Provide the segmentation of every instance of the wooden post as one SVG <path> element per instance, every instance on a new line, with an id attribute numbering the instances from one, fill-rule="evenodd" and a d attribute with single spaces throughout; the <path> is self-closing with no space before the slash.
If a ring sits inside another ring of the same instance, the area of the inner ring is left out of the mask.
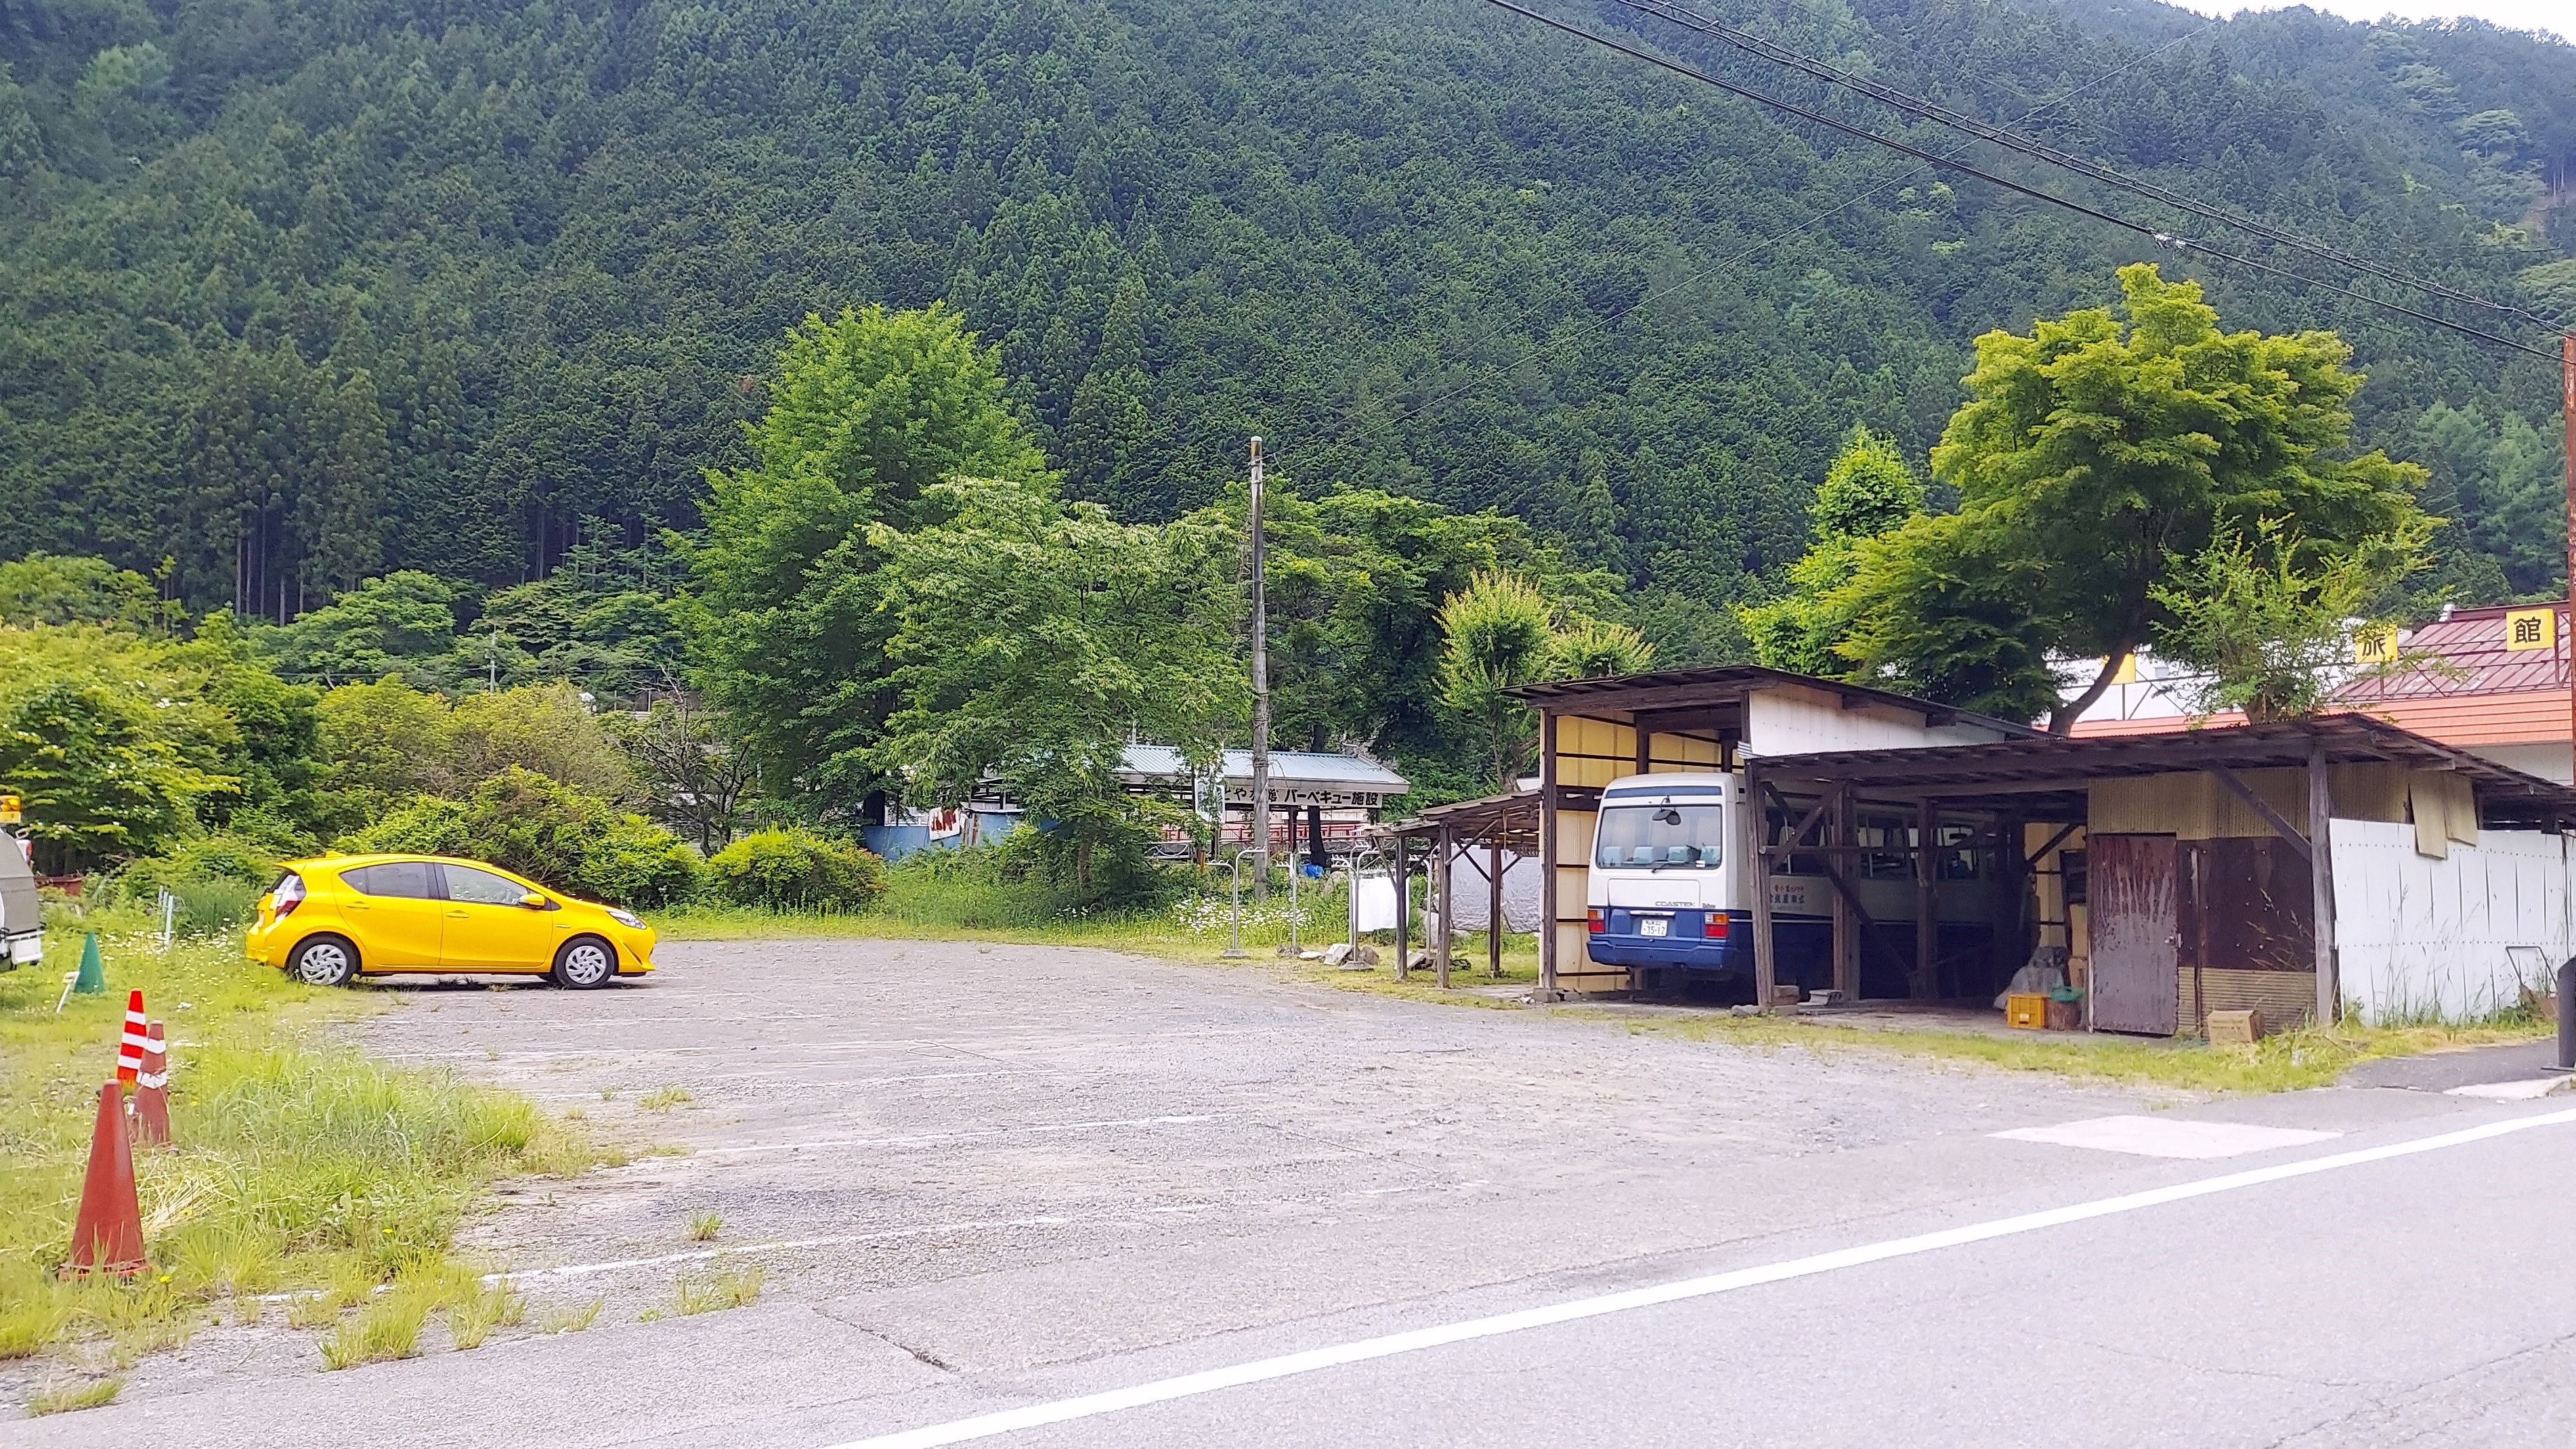
<path id="1" fill-rule="evenodd" d="M 1641 775 L 1651 773 L 1651 731 L 1632 715 L 1632 733 L 1633 737 L 1635 773 Z"/>
<path id="2" fill-rule="evenodd" d="M 1538 999 L 1553 1000 L 1557 989 L 1558 911 L 1556 793 L 1557 761 L 1557 719 L 1553 710 L 1541 710 L 1540 773 L 1538 810 L 1542 884 L 1542 909 L 1540 922 Z"/>
<path id="3" fill-rule="evenodd" d="M 1776 978 L 1776 950 L 1773 932 L 1769 832 L 1757 782 L 1758 767 L 1748 762 L 1744 772 L 1745 787 L 1739 836 L 1746 844 L 1739 857 L 1744 861 L 1752 924 L 1757 1009 L 1766 1014 L 1772 1012 Z"/>
<path id="4" fill-rule="evenodd" d="M 1505 869 L 1502 849 L 1498 842 L 1488 845 L 1488 871 L 1489 919 L 1488 940 L 1489 974 L 1494 979 L 1501 978 L 1505 912 L 1503 882 Z M 1495 828 L 1498 834 L 1501 827 L 1498 819 Z"/>
<path id="5" fill-rule="evenodd" d="M 1838 891 L 1832 905 L 1832 964 L 1834 988 L 1842 992 L 1846 1000 L 1859 1000 L 1859 923 L 1846 894 Z M 1844 784 L 1834 786 L 1834 807 L 1831 813 L 1831 845 L 1848 848 L 1857 842 L 1851 786 Z M 1857 876 L 1857 855 L 1842 857 Z"/>
<path id="6" fill-rule="evenodd" d="M 1935 802 L 1926 799 L 1918 803 L 1917 824 L 1914 978 L 1908 994 L 1914 999 L 1923 1000 L 1938 998 L 1936 884 L 1939 813 Z"/>
<path id="7" fill-rule="evenodd" d="M 1449 986 L 1449 970 L 1454 930 L 1454 915 L 1452 859 L 1454 847 L 1452 827 L 1444 821 L 1435 833 L 1434 844 L 1436 855 L 1431 867 L 1433 888 L 1438 901 L 1437 925 L 1433 935 L 1433 948 L 1438 986 L 1445 991 Z"/>
<path id="8" fill-rule="evenodd" d="M 1394 931 L 1395 975 L 1398 981 L 1408 980 L 1410 869 L 1410 836 L 1399 833 L 1393 837 L 1393 876 L 1398 899 Z"/>
<path id="9" fill-rule="evenodd" d="M 2331 850 L 2331 792 L 2323 741 L 2312 740 L 2307 766 L 2308 816 L 2314 918 L 2317 1018 L 2320 1025 L 2334 1025 L 2340 1018 L 2340 995 Z"/>

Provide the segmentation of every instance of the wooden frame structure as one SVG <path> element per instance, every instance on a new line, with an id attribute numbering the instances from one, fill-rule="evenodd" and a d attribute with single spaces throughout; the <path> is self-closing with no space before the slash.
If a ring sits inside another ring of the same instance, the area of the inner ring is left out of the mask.
<path id="1" fill-rule="evenodd" d="M 1943 811 L 1973 810 L 1992 815 L 2011 859 L 2025 871 L 2092 816 L 2090 788 L 2099 782 L 2148 776 L 2202 774 L 2249 808 L 2309 870 L 2313 922 L 2316 1020 L 2331 1023 L 2340 1016 L 2331 850 L 2335 768 L 2359 765 L 2396 765 L 2411 771 L 2454 772 L 2470 781 L 2481 821 L 2494 826 L 2561 831 L 2576 823 L 2576 790 L 2533 777 L 2363 715 L 2345 714 L 2213 730 L 2071 740 L 2043 737 L 1920 749 L 1844 751 L 1748 761 L 1748 793 L 1783 803 L 1788 791 L 1820 797 L 1783 843 L 1757 846 L 1761 865 L 1790 852 L 1824 860 L 1841 899 L 1858 904 L 1838 872 L 1864 849 L 1845 840 L 1803 843 L 1820 819 L 1859 795 L 1885 803 L 1912 803 L 1921 819 L 1938 820 Z M 2241 771 L 2297 771 L 2304 788 L 2305 822 L 2295 822 L 2245 781 Z M 1766 1004 L 1774 967 L 1766 891 L 1755 895 L 1757 976 Z M 2032 822 L 2057 823 L 2059 833 L 2037 853 L 2024 854 L 2019 827 Z M 1932 850 L 1933 831 L 1925 830 L 1916 848 L 1918 881 Z M 1848 934 L 1838 912 L 1837 941 Z"/>
<path id="2" fill-rule="evenodd" d="M 1411 842 L 1418 838 L 1428 840 L 1431 899 L 1437 906 L 1437 923 L 1429 949 L 1439 987 L 1448 989 L 1455 942 L 1454 861 L 1461 849 L 1482 847 L 1485 857 L 1481 866 L 1470 861 L 1486 883 L 1488 908 L 1487 953 L 1489 975 L 1501 977 L 1502 938 L 1506 928 L 1503 895 L 1506 854 L 1524 858 L 1540 854 L 1540 796 L 1516 792 L 1432 807 L 1417 817 L 1377 827 L 1376 833 L 1390 840 L 1398 878 L 1397 974 L 1400 981 L 1409 975 L 1405 924 L 1409 908 Z"/>

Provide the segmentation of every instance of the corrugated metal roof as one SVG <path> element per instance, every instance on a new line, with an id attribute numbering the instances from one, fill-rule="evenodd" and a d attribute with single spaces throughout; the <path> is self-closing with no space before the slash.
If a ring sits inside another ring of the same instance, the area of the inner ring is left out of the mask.
<path id="1" fill-rule="evenodd" d="M 2401 653 L 2426 655 L 2426 666 L 2359 678 L 2336 696 L 2347 702 L 2498 695 L 2568 688 L 2567 664 L 2570 636 L 2564 602 L 2549 605 L 2499 606 L 2454 611 L 2451 616 L 2407 631 L 2401 638 Z M 2555 649 L 2513 651 L 2506 648 L 2506 615 L 2540 606 L 2559 610 Z M 2561 713 L 2554 738 L 2567 738 L 2567 721 Z"/>
<path id="2" fill-rule="evenodd" d="M 2421 665 L 2357 678 L 2336 692 L 2329 701 L 2448 745 L 2466 748 L 2566 742 L 2572 737 L 2567 668 L 2571 632 L 2563 604 L 2499 606 L 2462 610 L 2404 633 L 2400 653 L 2424 656 Z M 2135 737 L 2190 728 L 2221 728 L 2244 724 L 2242 713 L 2230 709 L 2202 719 L 2186 715 L 2154 715 L 2135 718 L 2087 717 L 2074 726 L 2073 737 L 2089 739 Z M 2542 606 L 2559 609 L 2556 651 L 2506 649 L 2506 616 Z"/>

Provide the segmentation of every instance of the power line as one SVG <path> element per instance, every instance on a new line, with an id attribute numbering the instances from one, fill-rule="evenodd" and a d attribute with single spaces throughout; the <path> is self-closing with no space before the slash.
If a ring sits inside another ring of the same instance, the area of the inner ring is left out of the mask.
<path id="1" fill-rule="evenodd" d="M 1585 313 L 1566 329 L 1518 353 L 1507 363 L 1488 365 L 1461 382 L 1418 403 L 1402 407 L 1357 432 L 1281 449 L 1282 457 L 1297 456 L 1324 444 L 1348 449 L 1503 374 L 1506 370 L 1547 352 L 1570 337 L 1611 327 L 1655 302 L 1679 292 L 1709 276 L 1731 270 L 1766 249 L 1798 235 L 1900 184 L 1922 168 L 1911 164 L 1904 170 L 1827 208 L 1817 210 L 1793 226 L 1761 238 L 1730 256 L 1692 271 L 1673 282 L 1650 291 L 1609 315 Z M 2046 99 L 2022 114 L 2015 123 L 2025 123 L 2209 33 L 2226 22 L 2214 17 L 2196 29 Z M 1964 145 L 1947 155 L 1952 158 L 1966 154 Z M 1499 326 L 1480 341 L 1501 335 Z"/>
<path id="2" fill-rule="evenodd" d="M 2324 260 L 2459 303 L 2476 306 L 2554 328 L 2557 324 L 2517 305 L 2498 302 L 2311 239 L 2121 171 L 2099 161 L 1881 83 L 1664 0 L 1614 0 L 1626 8 L 1654 16 L 1759 57 L 1856 92 L 1902 112 L 1939 123 L 2026 156 Z"/>
<path id="3" fill-rule="evenodd" d="M 1805 106 L 1755 91 L 1682 62 L 1635 47 L 1507 0 L 1485 1 L 1560 31 L 1859 140 L 1873 144 L 2150 238 L 2155 242 L 2330 291 L 2467 336 L 2554 362 L 2557 354 L 2402 304 L 2281 268 L 2059 196 L 1891 137 L 1847 123 Z"/>

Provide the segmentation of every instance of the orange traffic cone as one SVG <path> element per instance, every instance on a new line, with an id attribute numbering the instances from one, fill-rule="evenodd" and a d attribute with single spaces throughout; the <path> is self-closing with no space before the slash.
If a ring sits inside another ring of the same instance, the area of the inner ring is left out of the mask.
<path id="1" fill-rule="evenodd" d="M 116 1080 L 123 1086 L 130 1089 L 135 1086 L 141 1073 L 147 1036 L 147 1020 L 145 1016 L 142 991 L 131 990 L 121 1039 Z"/>
<path id="2" fill-rule="evenodd" d="M 146 1043 L 133 1104 L 136 1142 L 149 1145 L 167 1144 L 171 1138 L 167 1102 L 168 1066 L 163 1022 L 153 1021 L 148 1024 Z"/>
<path id="3" fill-rule="evenodd" d="M 119 1085 L 111 1081 L 101 1087 L 97 1121 L 65 1276 L 86 1276 L 95 1271 L 130 1276 L 146 1267 L 131 1144 L 127 1131 L 124 1101 Z"/>

